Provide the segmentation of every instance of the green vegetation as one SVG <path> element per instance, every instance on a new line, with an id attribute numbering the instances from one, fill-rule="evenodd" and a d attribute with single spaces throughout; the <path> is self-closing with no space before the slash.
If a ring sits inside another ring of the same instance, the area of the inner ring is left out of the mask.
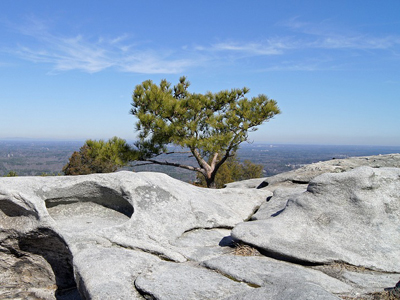
<path id="1" fill-rule="evenodd" d="M 60 173 L 51 173 L 43 172 L 39 175 L 42 177 L 55 176 L 62 176 L 63 174 L 59 172 Z"/>
<path id="2" fill-rule="evenodd" d="M 139 133 L 139 140 L 135 143 L 138 159 L 147 163 L 172 166 L 198 172 L 204 177 L 207 187 L 216 187 L 215 180 L 217 172 L 230 156 L 237 151 L 241 143 L 248 140 L 248 132 L 256 130 L 258 126 L 280 113 L 277 103 L 264 95 L 260 95 L 249 100 L 246 95 L 250 90 L 246 88 L 214 93 L 208 92 L 204 94 L 191 93 L 187 90 L 190 84 L 185 77 L 181 77 L 179 83 L 172 88 L 170 83 L 163 79 L 159 85 L 154 84 L 151 80 L 144 81 L 141 85 L 137 85 L 134 91 L 131 113 L 137 118 L 136 128 Z M 171 154 L 176 152 L 168 150 L 167 145 L 173 145 L 189 151 L 196 161 L 198 166 L 194 166 L 165 160 L 156 160 L 155 158 L 163 154 Z"/>
<path id="3" fill-rule="evenodd" d="M 7 174 L 3 177 L 17 177 L 18 176 L 16 172 L 14 171 L 9 171 L 8 174 Z"/>
<path id="4" fill-rule="evenodd" d="M 114 137 L 107 141 L 101 140 L 97 141 L 93 140 L 87 140 L 84 145 L 80 148 L 79 152 L 75 151 L 70 158 L 68 163 L 63 168 L 64 175 L 82 175 L 96 173 L 107 173 L 116 171 L 119 168 L 127 164 L 130 160 L 134 158 L 129 146 L 127 145 L 126 141 L 117 137 Z"/>
<path id="5" fill-rule="evenodd" d="M 223 188 L 226 183 L 249 179 L 262 177 L 263 165 L 259 164 L 253 164 L 250 160 L 246 160 L 242 163 L 240 163 L 235 153 L 234 155 L 228 158 L 225 163 L 220 168 L 217 173 L 215 177 L 215 184 L 216 188 Z M 198 175 L 196 181 L 196 185 L 203 186 L 207 186 L 204 176 Z"/>

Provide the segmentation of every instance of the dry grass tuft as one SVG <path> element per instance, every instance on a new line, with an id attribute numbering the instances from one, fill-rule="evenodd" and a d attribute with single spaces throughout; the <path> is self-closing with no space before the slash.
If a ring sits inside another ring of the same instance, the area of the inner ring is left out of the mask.
<path id="1" fill-rule="evenodd" d="M 336 269 L 345 270 L 353 272 L 361 272 L 373 271 L 362 266 L 356 266 L 352 265 L 342 262 L 336 262 L 334 263 L 328 265 L 328 266 Z"/>
<path id="2" fill-rule="evenodd" d="M 258 250 L 248 245 L 240 243 L 235 243 L 234 246 L 233 253 L 234 255 L 247 256 L 259 256 L 260 254 Z"/>

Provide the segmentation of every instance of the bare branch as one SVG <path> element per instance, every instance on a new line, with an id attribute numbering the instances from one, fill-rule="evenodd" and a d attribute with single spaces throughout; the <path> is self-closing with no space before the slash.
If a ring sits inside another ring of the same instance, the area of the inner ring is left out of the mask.
<path id="1" fill-rule="evenodd" d="M 216 152 L 216 154 L 215 152 L 211 161 L 211 169 L 214 170 L 215 168 L 218 157 L 218 152 Z"/>
<path id="2" fill-rule="evenodd" d="M 189 151 L 173 151 L 171 152 L 161 153 L 167 155 L 178 153 L 176 154 L 183 154 L 192 153 Z"/>
<path id="3" fill-rule="evenodd" d="M 204 169 L 196 167 L 185 165 L 179 163 L 175 163 L 166 161 L 159 161 L 151 159 L 149 159 L 143 160 L 150 163 L 146 163 L 140 164 L 141 165 L 145 165 L 154 164 L 171 166 L 178 167 L 189 170 L 199 172 L 203 174 L 204 173 Z M 139 166 L 139 165 L 135 165 L 135 166 Z"/>
<path id="4" fill-rule="evenodd" d="M 153 156 L 153 157 L 157 157 L 163 155 L 179 154 L 187 154 L 192 152 L 189 151 L 172 151 L 168 152 L 163 152 Z"/>
<path id="5" fill-rule="evenodd" d="M 198 163 L 202 168 L 208 172 L 211 168 L 206 161 L 202 158 L 200 154 L 197 150 L 198 149 L 191 149 L 191 151 L 196 159 Z"/>

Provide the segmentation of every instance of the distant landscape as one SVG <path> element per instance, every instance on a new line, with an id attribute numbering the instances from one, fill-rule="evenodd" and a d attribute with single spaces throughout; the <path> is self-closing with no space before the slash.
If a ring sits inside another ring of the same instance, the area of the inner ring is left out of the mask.
<path id="1" fill-rule="evenodd" d="M 400 146 L 359 146 L 307 145 L 271 144 L 260 144 L 256 143 L 252 144 L 244 143 L 238 152 L 238 157 L 242 161 L 247 159 L 257 164 L 262 164 L 264 168 L 263 174 L 265 177 L 292 170 L 314 162 L 329 160 L 333 158 L 345 158 L 355 156 L 364 156 L 395 153 L 400 153 Z M 4 176 L 13 170 L 19 176 L 62 175 L 62 167 L 67 163 L 69 158 L 74 151 L 78 151 L 85 142 L 70 141 L 0 140 L 0 176 Z M 163 172 L 175 178 L 185 181 L 193 181 L 196 173 L 178 168 L 153 165 L 146 165 L 148 166 L 125 167 L 126 170 L 139 171 L 148 171 Z M 168 160 L 195 164 L 194 159 L 185 155 L 176 155 L 172 156 L 168 156 Z"/>

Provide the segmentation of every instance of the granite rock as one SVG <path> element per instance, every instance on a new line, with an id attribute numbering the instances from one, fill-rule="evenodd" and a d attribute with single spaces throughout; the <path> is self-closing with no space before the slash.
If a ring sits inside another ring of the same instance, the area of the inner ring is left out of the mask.
<path id="1" fill-rule="evenodd" d="M 370 269 L 388 272 L 400 272 L 400 261 L 396 258 L 400 257 L 400 168 L 381 168 L 361 167 L 351 171 L 342 173 L 326 173 L 315 178 L 310 183 L 306 192 L 289 197 L 284 209 L 276 212 L 266 219 L 238 224 L 232 231 L 233 238 L 255 246 L 259 248 L 273 256 L 292 261 L 322 264 L 341 262 Z"/>
<path id="2" fill-rule="evenodd" d="M 360 296 L 394 287 L 400 276 L 399 263 L 399 202 L 400 154 L 317 163 L 295 171 L 268 178 L 229 184 L 227 189 L 215 190 L 200 188 L 171 178 L 163 174 L 124 172 L 78 176 L 0 178 L 0 299 L 173 299 L 336 299 L 340 296 Z M 251 252 L 259 255 L 248 257 L 238 256 L 241 247 L 257 247 Z"/>

